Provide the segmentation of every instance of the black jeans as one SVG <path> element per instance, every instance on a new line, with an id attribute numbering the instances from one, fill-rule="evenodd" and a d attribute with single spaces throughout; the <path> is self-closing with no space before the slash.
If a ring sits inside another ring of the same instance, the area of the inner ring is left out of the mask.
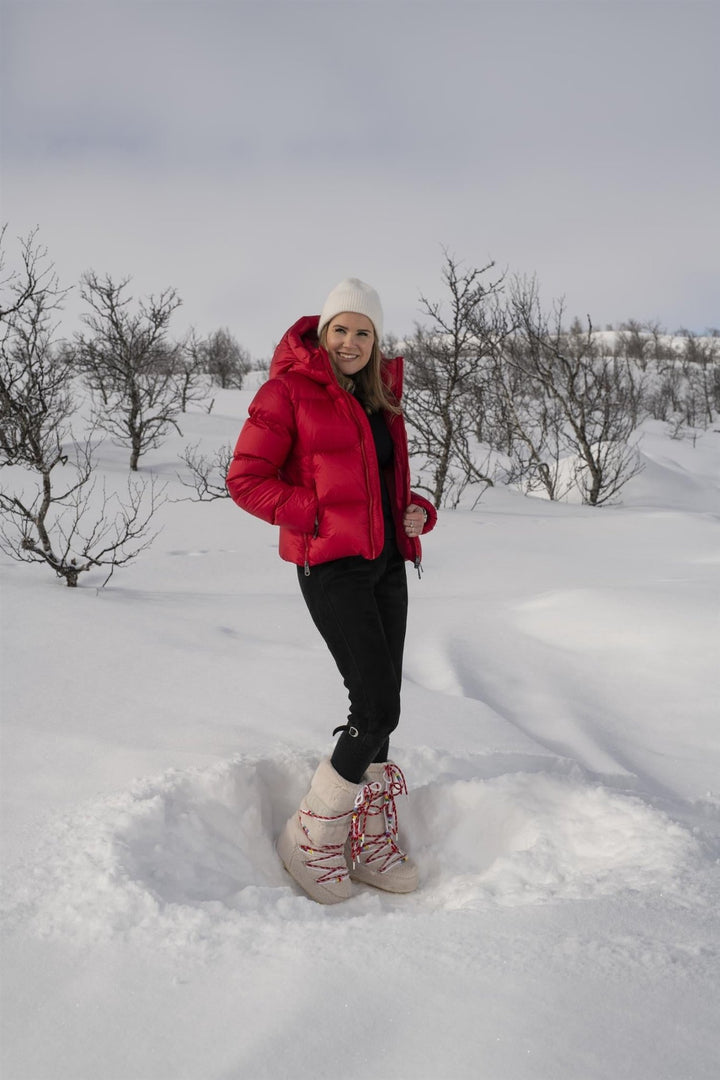
<path id="1" fill-rule="evenodd" d="M 390 734 L 398 725 L 400 714 L 400 695 L 408 600 L 405 564 L 393 539 L 388 539 L 381 556 L 373 560 L 352 556 L 312 566 L 308 576 L 298 567 L 300 587 L 312 618 L 334 658 L 350 697 L 348 722 L 337 742 L 331 761 L 337 772 L 350 782 L 359 783 L 370 762 L 388 760 Z"/>

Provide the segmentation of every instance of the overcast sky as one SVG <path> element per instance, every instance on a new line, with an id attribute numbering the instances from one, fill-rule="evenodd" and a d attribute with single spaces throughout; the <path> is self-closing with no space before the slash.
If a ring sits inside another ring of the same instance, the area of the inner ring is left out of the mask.
<path id="1" fill-rule="evenodd" d="M 442 296 L 443 247 L 470 267 L 492 260 L 512 273 L 536 275 L 547 304 L 564 295 L 569 315 L 590 313 L 597 325 L 633 318 L 699 330 L 720 323 L 720 1 L 485 0 L 228 0 L 2 1 L 2 215 L 13 237 L 37 226 L 65 284 L 73 284 L 86 269 L 131 277 L 137 295 L 175 286 L 184 302 L 174 321 L 177 335 L 192 324 L 203 334 L 225 325 L 258 357 L 265 356 L 296 316 L 318 312 L 329 289 L 344 276 L 358 276 L 375 285 L 383 298 L 387 330 L 405 334 L 419 317 L 418 295 Z"/>

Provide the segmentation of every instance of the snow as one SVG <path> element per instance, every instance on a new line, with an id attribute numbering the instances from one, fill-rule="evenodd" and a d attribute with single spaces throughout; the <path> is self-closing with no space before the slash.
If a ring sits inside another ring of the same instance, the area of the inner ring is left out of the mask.
<path id="1" fill-rule="evenodd" d="M 236 1080 L 385 1077 L 393 1080 L 715 1080 L 719 1073 L 720 750 L 718 652 L 720 441 L 712 430 L 682 441 L 658 423 L 645 425 L 640 443 L 645 469 L 625 489 L 622 505 L 598 509 L 531 499 L 506 489 L 489 490 L 475 511 L 445 511 L 426 543 L 422 581 L 410 570 L 411 612 L 401 725 L 393 748 L 411 789 L 401 808 L 401 829 L 421 869 L 421 887 L 408 897 L 357 886 L 349 902 L 329 909 L 312 903 L 292 883 L 275 856 L 274 840 L 345 715 L 345 691 L 301 601 L 293 568 L 277 559 L 275 532 L 225 501 L 170 501 L 160 510 L 164 528 L 152 547 L 100 591 L 101 576 L 68 590 L 39 568 L 2 561 L 4 902 L 2 1075 L 5 1080 Z M 184 439 L 209 454 L 236 436 L 250 396 L 248 391 L 218 393 L 214 412 L 183 417 Z M 166 478 L 172 500 L 188 495 L 176 478 L 183 443 L 174 435 L 145 465 Z M 124 453 L 107 445 L 101 461 L 112 482 L 123 483 Z"/>

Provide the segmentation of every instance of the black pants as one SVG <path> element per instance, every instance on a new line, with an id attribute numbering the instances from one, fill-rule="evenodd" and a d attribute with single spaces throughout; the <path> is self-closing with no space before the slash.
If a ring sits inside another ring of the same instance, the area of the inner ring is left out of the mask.
<path id="1" fill-rule="evenodd" d="M 408 599 L 405 565 L 393 539 L 389 539 L 380 557 L 374 560 L 352 556 L 313 566 L 308 576 L 298 567 L 300 587 L 313 620 L 326 642 L 337 664 L 350 698 L 348 722 L 337 742 L 331 761 L 337 772 L 351 782 L 359 782 L 370 762 L 388 760 L 390 734 L 398 725 L 400 714 L 400 694 Z"/>

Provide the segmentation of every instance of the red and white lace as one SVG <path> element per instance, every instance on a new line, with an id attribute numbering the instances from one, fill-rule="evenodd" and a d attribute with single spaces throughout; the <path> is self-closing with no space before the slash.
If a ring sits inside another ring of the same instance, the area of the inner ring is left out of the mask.
<path id="1" fill-rule="evenodd" d="M 349 811 L 335 816 L 323 816 L 301 807 L 299 811 L 299 819 L 301 827 L 310 843 L 300 845 L 300 849 L 305 853 L 304 863 L 308 868 L 318 872 L 317 883 L 323 883 L 334 881 L 340 882 L 349 876 L 349 872 L 344 853 L 345 844 L 344 840 L 338 844 L 315 845 L 309 832 L 302 820 L 304 815 L 319 821 L 334 822 L 349 817 Z"/>
<path id="2" fill-rule="evenodd" d="M 353 866 L 360 862 L 375 869 L 380 873 L 385 873 L 398 864 L 407 860 L 407 855 L 397 845 L 398 824 L 395 797 L 407 793 L 407 785 L 401 769 L 394 763 L 388 762 L 383 767 L 383 779 L 367 783 L 360 789 L 356 798 L 350 829 L 350 843 Z M 378 832 L 369 820 L 379 816 L 383 817 L 383 828 Z"/>

